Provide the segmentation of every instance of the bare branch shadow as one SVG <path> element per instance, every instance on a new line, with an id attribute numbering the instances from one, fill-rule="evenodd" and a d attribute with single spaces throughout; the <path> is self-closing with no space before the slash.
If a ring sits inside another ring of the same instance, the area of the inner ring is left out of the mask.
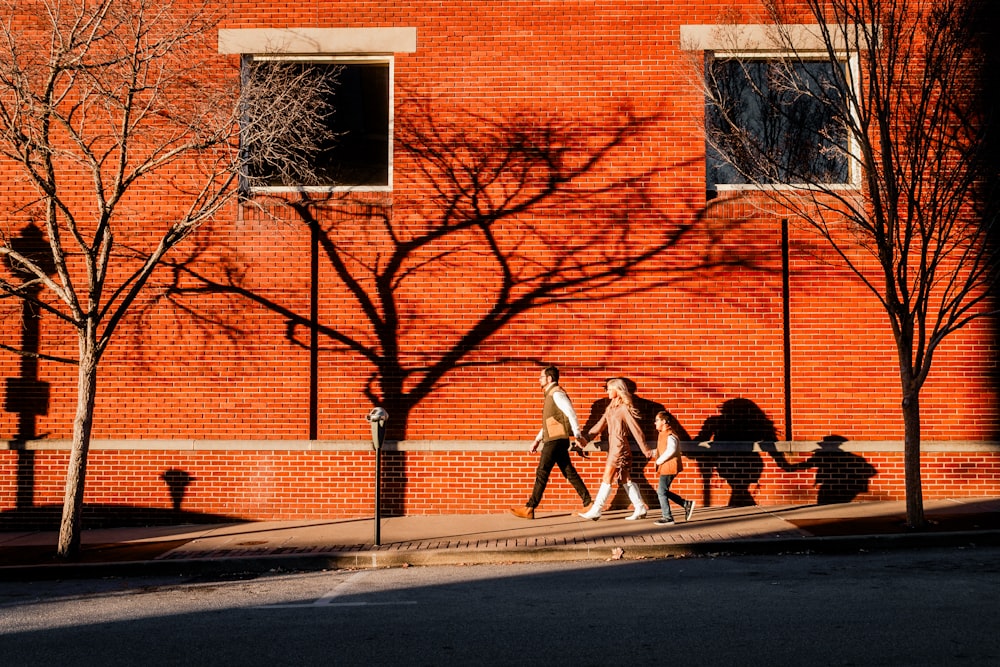
<path id="1" fill-rule="evenodd" d="M 525 356 L 488 353 L 488 341 L 522 315 L 545 308 L 610 300 L 643 293 L 734 266 L 754 266 L 754 260 L 726 235 L 743 221 L 715 217 L 703 198 L 682 202 L 653 185 L 667 177 L 665 168 L 641 169 L 622 164 L 626 149 L 658 123 L 658 118 L 627 113 L 588 119 L 557 119 L 524 113 L 494 117 L 408 101 L 397 115 L 397 185 L 394 193 L 306 193 L 266 202 L 273 223 L 308 231 L 312 245 L 310 306 L 303 308 L 245 280 L 246 268 L 235 254 L 209 265 L 204 261 L 220 251 L 203 244 L 171 266 L 170 284 L 161 296 L 209 331 L 214 328 L 237 339 L 252 332 L 242 331 L 236 317 L 222 318 L 224 310 L 205 307 L 221 298 L 242 300 L 247 308 L 259 308 L 285 319 L 287 344 L 310 351 L 313 368 L 320 355 L 342 355 L 370 367 L 363 389 L 370 402 L 389 411 L 387 440 L 405 439 L 410 412 L 445 382 L 448 372 L 472 366 L 541 361 Z M 434 290 L 433 306 L 428 306 L 427 290 Z M 315 411 L 315 371 L 312 390 Z"/>

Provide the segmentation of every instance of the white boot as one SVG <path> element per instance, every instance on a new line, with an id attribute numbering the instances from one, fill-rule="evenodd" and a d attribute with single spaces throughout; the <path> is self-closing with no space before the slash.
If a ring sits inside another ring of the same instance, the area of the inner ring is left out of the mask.
<path id="1" fill-rule="evenodd" d="M 634 511 L 632 515 L 626 518 L 626 520 L 635 520 L 645 518 L 648 510 L 642 499 L 641 494 L 638 487 L 630 480 L 625 485 L 630 500 L 634 507 Z"/>
<path id="2" fill-rule="evenodd" d="M 611 492 L 611 484 L 602 483 L 600 487 L 597 495 L 590 509 L 586 512 L 578 513 L 580 517 L 596 521 L 600 518 L 602 509 L 609 497 Z"/>

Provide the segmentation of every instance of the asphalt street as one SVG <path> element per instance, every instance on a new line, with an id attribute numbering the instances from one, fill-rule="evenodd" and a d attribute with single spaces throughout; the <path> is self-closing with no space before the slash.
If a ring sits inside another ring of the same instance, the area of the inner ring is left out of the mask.
<path id="1" fill-rule="evenodd" d="M 1000 663 L 1000 608 L 995 604 L 1000 574 L 1000 547 L 954 547 L 865 553 L 729 556 L 421 567 L 214 576 L 136 577 L 0 584 L 0 638 L 4 664 L 19 665 L 342 665 L 405 664 L 422 665 L 593 665 L 680 662 L 689 665 L 994 665 Z"/>

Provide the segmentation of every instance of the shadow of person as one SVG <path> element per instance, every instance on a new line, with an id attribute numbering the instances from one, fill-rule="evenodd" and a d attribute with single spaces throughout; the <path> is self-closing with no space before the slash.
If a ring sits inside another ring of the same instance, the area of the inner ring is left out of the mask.
<path id="1" fill-rule="evenodd" d="M 858 495 L 868 492 L 870 479 L 879 473 L 864 457 L 841 449 L 842 444 L 848 440 L 840 435 L 827 435 L 819 442 L 817 447 L 805 461 L 789 464 L 782 453 L 775 452 L 770 455 L 783 470 L 792 471 L 815 468 L 815 485 L 817 489 L 817 504 L 822 505 L 852 502 Z"/>
<path id="2" fill-rule="evenodd" d="M 637 383 L 630 378 L 620 376 L 605 379 L 601 388 L 606 391 L 608 382 L 614 379 L 622 379 L 632 397 L 633 405 L 639 413 L 637 420 L 649 448 L 655 450 L 657 438 L 654 420 L 657 413 L 666 409 L 662 404 L 636 395 Z M 630 434 L 629 439 L 632 444 L 632 462 L 629 476 L 638 487 L 647 506 L 656 506 L 656 490 L 647 479 L 645 473 L 649 460 Z M 585 434 L 600 420 L 610 402 L 606 395 L 591 404 L 589 415 L 582 429 Z M 610 507 L 628 506 L 630 502 L 624 487 L 619 487 L 616 491 L 611 503 Z M 600 451 L 608 452 L 608 444 L 606 439 L 592 444 Z M 650 499 L 655 501 L 650 505 Z"/>
<path id="3" fill-rule="evenodd" d="M 607 384 L 611 379 L 620 379 L 624 381 L 633 399 L 633 404 L 639 413 L 637 419 L 647 441 L 654 444 L 657 437 L 654 421 L 656 414 L 666 408 L 660 403 L 643 398 L 637 395 L 637 383 L 631 379 L 626 377 L 606 378 L 601 386 L 606 392 Z M 605 396 L 591 403 L 589 415 L 582 428 L 586 432 L 596 424 L 603 415 L 611 399 Z"/>
<path id="4" fill-rule="evenodd" d="M 727 505 L 734 507 L 757 505 L 749 487 L 758 483 L 763 470 L 763 459 L 754 449 L 754 442 L 772 443 L 777 439 L 773 421 L 751 400 L 743 398 L 725 400 L 719 407 L 719 413 L 706 419 L 695 439 L 701 445 L 689 455 L 697 461 L 703 482 L 703 505 L 711 506 L 711 480 L 713 473 L 717 473 L 730 486 L 731 494 Z M 720 443 L 715 448 L 712 443 Z"/>
<path id="5" fill-rule="evenodd" d="M 171 468 L 167 470 L 161 475 L 161 479 L 167 484 L 172 501 L 174 511 L 180 512 L 184 497 L 186 493 L 186 488 L 196 479 L 185 471 Z"/>

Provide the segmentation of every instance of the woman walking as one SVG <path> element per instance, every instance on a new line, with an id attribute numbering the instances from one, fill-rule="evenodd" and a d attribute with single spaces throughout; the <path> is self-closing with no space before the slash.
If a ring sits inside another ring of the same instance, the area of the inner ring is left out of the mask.
<path id="1" fill-rule="evenodd" d="M 648 448 L 642 431 L 637 422 L 638 410 L 634 407 L 632 397 L 625 382 L 620 377 L 608 381 L 606 386 L 610 401 L 601 419 L 588 433 L 589 438 L 595 438 L 606 428 L 608 432 L 608 449 L 607 460 L 602 482 L 593 506 L 586 512 L 578 514 L 582 517 L 593 520 L 599 519 L 604 505 L 609 499 L 613 482 L 625 487 L 635 512 L 625 520 L 635 520 L 645 517 L 648 509 L 642 499 L 638 488 L 631 480 L 630 474 L 632 458 L 628 435 L 629 431 L 648 458 L 656 455 Z"/>

